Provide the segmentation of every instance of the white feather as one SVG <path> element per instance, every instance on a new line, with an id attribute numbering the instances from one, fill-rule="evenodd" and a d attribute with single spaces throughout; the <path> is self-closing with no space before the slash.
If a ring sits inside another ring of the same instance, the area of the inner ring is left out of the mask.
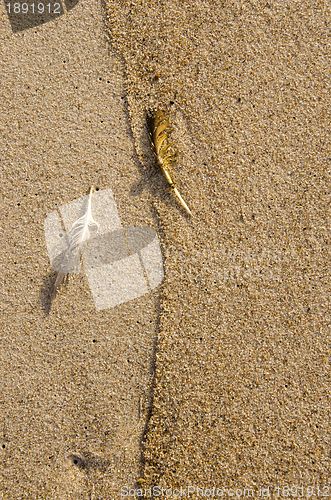
<path id="1" fill-rule="evenodd" d="M 69 273 L 75 273 L 79 272 L 81 255 L 84 245 L 91 237 L 92 233 L 96 233 L 99 227 L 98 223 L 94 219 L 92 213 L 92 200 L 93 188 L 92 186 L 88 197 L 86 209 L 83 215 L 74 222 L 67 236 L 67 248 L 56 260 L 56 264 L 57 276 L 55 281 L 52 295 L 54 296 L 58 288 Z"/>
<path id="2" fill-rule="evenodd" d="M 91 188 L 88 199 L 87 207 L 85 213 L 79 218 L 74 222 L 68 234 L 68 243 L 67 256 L 69 261 L 72 261 L 72 270 L 68 269 L 67 272 L 75 272 L 79 263 L 81 254 L 84 244 L 91 236 L 91 229 L 94 233 L 98 230 L 99 226 L 93 218 L 92 211 L 92 198 L 93 188 Z"/>

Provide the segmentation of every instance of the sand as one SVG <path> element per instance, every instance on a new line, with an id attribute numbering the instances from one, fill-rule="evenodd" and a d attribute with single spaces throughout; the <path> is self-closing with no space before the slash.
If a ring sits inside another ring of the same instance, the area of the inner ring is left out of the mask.
<path id="1" fill-rule="evenodd" d="M 109 50 L 101 7 L 96 4 L 82 3 L 60 18 L 36 28 L 13 34 L 3 9 L 1 15 L 0 71 L 2 87 L 0 109 L 2 213 L 1 269 L 2 273 L 1 372 L 1 466 L 0 496 L 4 498 L 116 498 L 122 485 L 133 485 L 140 472 L 140 440 L 145 425 L 152 376 L 150 371 L 157 321 L 158 291 L 111 309 L 96 311 L 85 274 L 74 276 L 56 298 L 50 313 L 46 312 L 51 270 L 45 242 L 44 219 L 56 208 L 84 195 L 92 184 L 101 190 L 112 189 L 123 226 L 155 226 L 146 190 L 138 197 L 130 193 L 142 179 L 134 161 L 134 152 L 126 118 L 124 83 L 121 65 Z"/>
<path id="2" fill-rule="evenodd" d="M 246 487 L 257 497 L 264 486 L 269 497 L 286 497 L 285 485 L 303 488 L 304 494 L 329 494 L 327 394 L 330 385 L 328 365 L 328 228 L 327 215 L 329 140 L 326 24 L 329 13 L 326 2 L 268 2 L 123 1 L 109 0 L 103 7 L 83 2 L 57 20 L 14 35 L 2 10 L 1 49 L 2 98 L 0 104 L 2 183 L 4 195 L 4 241 L 1 251 L 4 287 L 1 361 L 4 468 L 0 486 L 2 497 L 83 498 L 118 498 L 126 486 L 142 485 L 147 497 L 152 486 L 193 488 L 191 498 L 198 498 L 197 488 L 223 488 L 223 498 Z M 105 311 L 96 312 L 84 275 L 72 279 L 46 316 L 41 303 L 50 269 L 44 240 L 43 220 L 56 207 L 84 195 L 90 184 L 114 191 L 123 225 L 153 227 L 161 238 L 166 278 L 161 288 L 136 300 Z M 173 175 L 194 216 L 185 216 L 156 171 L 145 124 L 146 110 L 155 107 L 170 109 L 179 159 Z"/>

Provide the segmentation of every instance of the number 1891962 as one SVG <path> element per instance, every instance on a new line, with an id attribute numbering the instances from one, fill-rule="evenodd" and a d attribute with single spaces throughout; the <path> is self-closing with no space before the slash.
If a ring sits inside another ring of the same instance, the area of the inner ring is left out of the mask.
<path id="1" fill-rule="evenodd" d="M 30 13 L 35 14 L 61 14 L 61 4 L 57 2 L 53 3 L 49 3 L 45 4 L 40 2 L 38 3 L 28 3 L 24 2 L 22 3 L 18 2 L 13 3 L 7 3 L 8 14 L 26 14 Z"/>

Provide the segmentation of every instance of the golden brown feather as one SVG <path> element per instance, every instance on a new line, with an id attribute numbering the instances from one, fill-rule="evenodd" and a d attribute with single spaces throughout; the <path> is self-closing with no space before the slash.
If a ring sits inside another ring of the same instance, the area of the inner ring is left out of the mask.
<path id="1" fill-rule="evenodd" d="M 189 215 L 192 215 L 190 210 L 177 188 L 171 174 L 171 170 L 176 160 L 176 155 L 172 144 L 169 138 L 171 130 L 170 120 L 168 115 L 164 111 L 158 110 L 151 115 L 151 127 L 152 139 L 156 155 L 157 161 L 163 175 L 169 186 L 173 191 L 178 200 L 181 205 Z"/>

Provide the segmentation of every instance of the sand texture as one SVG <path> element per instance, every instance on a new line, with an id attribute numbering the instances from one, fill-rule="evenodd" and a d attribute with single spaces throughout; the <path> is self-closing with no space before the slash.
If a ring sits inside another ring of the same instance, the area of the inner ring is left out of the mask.
<path id="1" fill-rule="evenodd" d="M 5 12 L 1 10 L 0 72 L 1 76 L 0 127 L 2 220 L 1 270 L 2 274 L 1 369 L 1 465 L 0 497 L 5 499 L 28 498 L 117 498 L 122 485 L 133 485 L 140 471 L 140 440 L 145 424 L 150 392 L 152 354 L 157 323 L 158 291 L 111 309 L 96 311 L 86 277 L 82 274 L 74 277 L 55 299 L 51 311 L 47 314 L 51 270 L 45 244 L 44 223 L 46 216 L 58 207 L 84 195 L 92 184 L 101 190 L 112 189 L 123 226 L 154 226 L 154 216 L 148 203 L 147 190 L 138 197 L 132 194 L 142 177 L 134 161 L 134 152 L 126 118 L 122 66 L 110 53 L 100 5 L 82 2 L 69 13 L 54 21 L 16 34 L 12 34 Z"/>
<path id="2" fill-rule="evenodd" d="M 1 370 L 1 452 L 0 498 L 117 499 L 125 486 L 197 487 L 252 488 L 255 494 L 264 485 L 275 498 L 277 485 L 325 486 L 329 479 L 327 394 L 330 386 L 328 362 L 329 329 L 328 170 L 330 157 L 327 22 L 330 15 L 326 1 L 249 1 L 107 0 L 104 4 L 83 1 L 58 19 L 14 34 L 3 7 L 0 11 L 0 147 L 2 198 L 2 242 L 0 256 L 2 275 Z M 86 194 L 90 185 L 113 191 L 123 226 L 150 226 L 157 232 L 162 244 L 165 278 L 162 286 L 138 299 L 97 312 L 84 273 L 72 278 L 47 312 L 51 270 L 45 242 L 44 220 L 51 211 Z M 146 111 L 155 108 L 168 109 L 173 123 L 172 138 L 179 152 L 174 177 L 193 214 L 191 219 L 181 209 L 155 167 L 146 126 Z"/>
<path id="3" fill-rule="evenodd" d="M 327 11 L 325 2 L 177 2 L 120 2 L 109 0 L 108 7 L 113 45 L 124 57 L 127 75 L 129 108 L 136 144 L 142 145 L 144 109 L 155 106 L 171 108 L 175 123 L 174 137 L 181 155 L 176 171 L 178 182 L 193 212 L 192 220 L 187 219 L 175 203 L 166 199 L 157 204 L 164 242 L 166 274 L 161 303 L 161 316 L 153 407 L 145 451 L 145 484 L 165 486 L 248 487 L 325 484 L 328 478 L 327 431 L 327 389 L 329 385 L 327 361 L 328 244 L 327 229 L 328 105 L 326 21 Z M 148 152 L 140 146 L 142 158 Z"/>

